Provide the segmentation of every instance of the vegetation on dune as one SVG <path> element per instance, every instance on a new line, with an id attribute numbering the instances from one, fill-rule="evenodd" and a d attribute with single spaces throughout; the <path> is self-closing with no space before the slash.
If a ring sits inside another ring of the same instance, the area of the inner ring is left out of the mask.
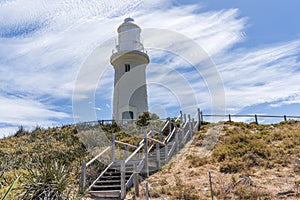
<path id="1" fill-rule="evenodd" d="M 76 186 L 79 182 L 79 172 L 80 162 L 87 157 L 86 149 L 83 144 L 79 141 L 75 127 L 71 126 L 63 126 L 63 127 L 44 129 L 38 127 L 31 132 L 25 131 L 23 127 L 20 127 L 15 136 L 6 138 L 0 140 L 0 173 L 1 177 L 0 184 L 0 196 L 3 196 L 9 185 L 11 183 L 20 176 L 20 179 L 10 193 L 9 199 L 36 199 L 40 198 L 47 199 L 53 199 L 66 198 L 71 194 L 66 194 L 67 188 L 69 186 Z"/>
<path id="2" fill-rule="evenodd" d="M 33 131 L 26 131 L 22 125 L 14 136 L 2 139 L 0 139 L 0 198 L 13 199 L 76 199 L 78 195 L 79 184 L 82 162 L 90 160 L 95 153 L 101 151 L 101 146 L 104 138 L 99 136 L 101 129 L 107 140 L 111 140 L 112 133 L 115 135 L 115 139 L 124 142 L 134 145 L 137 145 L 141 138 L 138 134 L 140 128 L 142 128 L 153 118 L 158 119 L 158 117 L 150 113 L 146 113 L 141 116 L 138 124 L 143 126 L 139 128 L 136 124 L 128 125 L 127 130 L 116 123 L 101 125 L 96 125 L 82 124 L 75 127 L 70 125 L 66 126 L 44 129 L 40 127 L 36 127 Z M 101 162 L 96 162 L 94 166 L 91 166 L 88 172 L 95 177 L 99 175 L 104 166 Z M 161 122 L 157 122 L 157 126 L 161 126 Z M 79 134 L 77 130 L 83 130 Z M 87 181 L 91 183 L 92 179 Z M 149 114 L 150 118 L 146 118 Z"/>
<path id="3" fill-rule="evenodd" d="M 160 172 L 147 179 L 150 186 L 150 196 L 159 199 L 163 198 L 170 199 L 211 199 L 210 187 L 208 179 L 208 171 L 212 172 L 212 188 L 214 197 L 218 199 L 254 200 L 261 199 L 275 199 L 275 197 L 285 198 L 288 194 L 296 199 L 300 196 L 299 190 L 300 176 L 300 162 L 297 167 L 293 158 L 300 158 L 300 123 L 296 121 L 287 121 L 279 124 L 259 125 L 255 123 L 230 122 L 216 123 L 218 124 L 203 122 L 201 129 L 195 136 L 191 144 L 168 164 L 162 168 Z M 217 140 L 213 142 L 214 138 L 214 132 L 217 133 Z M 211 133 L 209 136 L 210 130 L 216 130 Z M 137 199 L 143 199 L 143 196 Z M 208 143 L 212 140 L 212 144 Z"/>
<path id="4" fill-rule="evenodd" d="M 298 131 L 300 127 L 299 123 L 294 121 L 290 121 L 274 125 L 262 125 L 231 122 L 225 123 L 223 130 L 225 132 L 225 136 L 221 138 L 221 142 L 213 151 L 212 155 L 215 161 L 220 163 L 220 171 L 226 173 L 233 173 L 247 171 L 252 168 L 257 167 L 269 168 L 271 169 L 277 166 L 286 166 L 292 162 L 294 157 L 300 157 L 300 132 Z"/>
<path id="5" fill-rule="evenodd" d="M 271 195 L 252 186 L 250 180 L 245 177 L 240 178 L 235 174 L 250 174 L 256 171 L 277 169 L 293 165 L 293 158 L 300 158 L 300 123 L 295 121 L 289 121 L 278 124 L 268 125 L 259 125 L 254 123 L 226 122 L 221 125 L 222 129 L 216 144 L 210 148 L 210 155 L 202 158 L 195 152 L 187 153 L 183 159 L 184 165 L 187 169 L 192 169 L 191 173 L 182 177 L 178 172 L 172 172 L 176 167 L 176 163 L 171 163 L 162 168 L 161 174 L 176 173 L 168 177 L 175 177 L 172 183 L 161 175 L 157 180 L 161 188 L 156 190 L 156 196 L 165 195 L 171 199 L 200 199 L 208 196 L 201 196 L 197 183 L 189 184 L 186 178 L 200 176 L 204 169 L 214 168 L 221 174 L 232 176 L 230 187 L 224 188 L 221 178 L 215 183 L 214 194 L 221 199 L 226 199 L 230 188 L 237 199 L 268 199 Z M 90 160 L 92 156 L 91 151 L 100 152 L 97 148 L 102 139 L 97 137 L 99 124 L 89 131 L 88 145 L 84 145 L 75 126 L 65 126 L 45 129 L 37 127 L 32 131 L 27 131 L 21 126 L 14 136 L 6 138 L 0 140 L 0 198 L 13 199 L 80 199 L 78 192 L 81 168 L 81 162 Z M 114 133 L 116 140 L 135 145 L 143 138 L 143 133 L 151 128 L 148 123 L 151 118 L 151 113 L 146 113 L 139 118 L 137 123 L 128 124 L 127 128 L 115 123 L 100 126 L 109 141 Z M 204 122 L 200 130 L 195 136 L 192 144 L 195 148 L 207 145 L 204 141 L 212 124 Z M 103 167 L 100 162 L 89 169 L 91 174 L 97 175 Z M 164 124 L 158 120 L 152 120 L 151 126 L 158 128 Z M 163 137 L 169 134 L 169 125 L 163 133 Z M 300 169 L 295 167 L 292 172 L 299 175 Z M 205 183 L 204 188 L 210 187 Z M 86 126 L 87 130 L 92 127 Z M 238 184 L 242 180 L 243 184 Z"/>

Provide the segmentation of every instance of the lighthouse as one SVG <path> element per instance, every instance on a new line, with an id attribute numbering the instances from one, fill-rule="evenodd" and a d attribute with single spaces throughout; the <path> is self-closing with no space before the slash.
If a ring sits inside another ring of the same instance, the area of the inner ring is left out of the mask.
<path id="1" fill-rule="evenodd" d="M 115 70 L 114 79 L 113 109 L 113 119 L 117 121 L 122 120 L 131 120 L 136 119 L 139 115 L 148 110 L 147 90 L 146 83 L 146 67 L 149 62 L 149 57 L 144 49 L 140 39 L 141 28 L 135 24 L 133 18 L 126 18 L 122 24 L 117 28 L 118 36 L 118 40 L 115 48 L 111 56 L 110 61 Z"/>

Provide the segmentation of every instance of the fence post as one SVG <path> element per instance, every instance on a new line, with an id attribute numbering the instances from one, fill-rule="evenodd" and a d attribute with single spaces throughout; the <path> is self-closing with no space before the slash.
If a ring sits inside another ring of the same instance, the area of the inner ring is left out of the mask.
<path id="1" fill-rule="evenodd" d="M 161 165 L 160 162 L 160 147 L 159 143 L 156 143 L 156 155 L 157 167 L 157 171 L 159 169 Z"/>
<path id="2" fill-rule="evenodd" d="M 133 176 L 134 189 L 135 197 L 139 197 L 139 179 L 137 170 L 137 166 L 135 162 L 134 164 L 134 178 Z"/>
<path id="3" fill-rule="evenodd" d="M 112 146 L 111 150 L 112 148 L 111 152 L 112 156 L 111 154 L 112 158 L 112 162 L 116 161 L 115 160 L 115 136 L 116 135 L 112 134 Z"/>
<path id="4" fill-rule="evenodd" d="M 201 115 L 200 108 L 198 108 L 197 111 L 198 121 L 198 125 L 197 130 L 200 131 L 201 123 Z"/>
<path id="5" fill-rule="evenodd" d="M 84 162 L 82 162 L 82 171 L 81 186 L 81 192 L 84 193 L 86 186 L 86 163 Z"/>
<path id="6" fill-rule="evenodd" d="M 121 199 L 125 199 L 126 192 L 125 177 L 125 161 L 123 160 L 121 160 L 121 170 L 120 168 L 121 172 Z"/>
<path id="7" fill-rule="evenodd" d="M 213 200 L 214 198 L 212 185 L 211 174 L 210 170 L 208 173 L 209 175 L 210 191 L 211 193 L 211 199 Z"/>
<path id="8" fill-rule="evenodd" d="M 255 121 L 257 125 L 258 123 L 258 119 L 256 113 L 255 115 Z"/>
<path id="9" fill-rule="evenodd" d="M 201 122 L 205 121 L 203 119 L 203 112 L 201 110 L 200 114 L 201 118 Z"/>
<path id="10" fill-rule="evenodd" d="M 146 196 L 146 200 L 149 200 L 149 193 L 148 182 L 145 183 Z"/>
<path id="11" fill-rule="evenodd" d="M 231 122 L 231 115 L 229 113 L 228 118 L 229 116 L 229 122 Z"/>
<path id="12" fill-rule="evenodd" d="M 284 121 L 287 121 L 287 117 L 288 116 L 284 115 Z"/>
<path id="13" fill-rule="evenodd" d="M 144 136 L 144 145 L 145 159 L 145 165 L 146 177 L 149 177 L 149 173 L 148 162 L 148 146 L 147 135 L 147 131 L 145 131 Z"/>

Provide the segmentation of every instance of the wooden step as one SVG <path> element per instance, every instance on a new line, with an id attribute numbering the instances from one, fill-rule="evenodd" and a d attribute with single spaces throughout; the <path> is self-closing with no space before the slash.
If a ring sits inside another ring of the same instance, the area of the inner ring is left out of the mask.
<path id="1" fill-rule="evenodd" d="M 109 190 L 107 189 L 112 189 L 119 188 L 117 189 L 121 188 L 121 187 L 120 183 L 119 185 L 95 185 L 91 188 L 94 190 L 99 190 L 104 189 Z"/>
<path id="2" fill-rule="evenodd" d="M 101 181 L 97 181 L 95 185 L 104 185 L 111 184 L 109 185 L 114 184 L 120 184 L 121 180 L 99 180 Z"/>
<path id="3" fill-rule="evenodd" d="M 102 180 L 120 180 L 121 178 L 121 176 L 103 176 L 99 179 Z M 131 175 L 126 175 L 125 178 L 127 181 L 129 179 Z"/>
<path id="4" fill-rule="evenodd" d="M 119 190 L 108 190 L 110 191 L 106 190 L 108 191 L 90 191 L 90 195 L 91 193 L 92 197 L 101 198 L 99 199 L 104 198 L 114 198 L 119 199 L 121 194 L 121 191 Z"/>

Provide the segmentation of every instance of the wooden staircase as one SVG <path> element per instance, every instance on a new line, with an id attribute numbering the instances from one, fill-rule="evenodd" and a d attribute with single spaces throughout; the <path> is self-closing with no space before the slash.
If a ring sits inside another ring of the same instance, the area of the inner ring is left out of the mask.
<path id="1" fill-rule="evenodd" d="M 160 131 L 152 130 L 144 134 L 144 138 L 137 147 L 129 144 L 117 141 L 112 136 L 112 144 L 90 161 L 82 164 L 82 176 L 81 185 L 82 191 L 88 192 L 92 198 L 100 200 L 124 199 L 128 190 L 134 185 L 138 185 L 139 182 L 150 175 L 155 173 L 164 165 L 169 162 L 172 156 L 178 152 L 193 136 L 193 135 L 200 125 L 199 120 L 196 122 L 188 116 L 188 121 L 186 115 L 180 114 L 177 118 L 172 121 L 169 117 L 164 126 Z M 104 153 L 109 151 L 111 154 L 111 162 L 89 186 L 86 185 L 86 170 L 88 166 L 101 157 Z M 127 151 L 129 146 L 136 149 L 129 156 L 126 150 L 126 157 L 121 160 L 115 159 L 115 147 L 116 143 L 126 146 Z M 169 134 L 162 142 L 162 133 L 166 127 L 169 127 Z M 154 139 L 155 134 L 160 134 L 160 140 Z M 199 115 L 199 109 L 198 111 L 198 117 Z"/>

